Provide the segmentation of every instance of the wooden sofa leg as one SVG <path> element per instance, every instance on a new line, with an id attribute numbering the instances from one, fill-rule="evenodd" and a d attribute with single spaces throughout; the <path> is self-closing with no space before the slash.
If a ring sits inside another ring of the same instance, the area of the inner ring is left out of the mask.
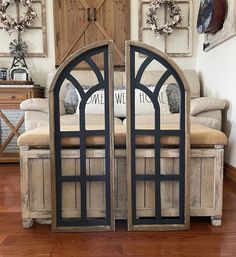
<path id="1" fill-rule="evenodd" d="M 33 224 L 34 224 L 33 219 L 29 218 L 25 219 L 27 218 L 23 218 L 22 221 L 23 228 L 27 229 L 32 228 Z"/>
<path id="2" fill-rule="evenodd" d="M 211 218 L 211 222 L 213 226 L 221 226 L 222 224 L 222 216 L 212 216 Z"/>

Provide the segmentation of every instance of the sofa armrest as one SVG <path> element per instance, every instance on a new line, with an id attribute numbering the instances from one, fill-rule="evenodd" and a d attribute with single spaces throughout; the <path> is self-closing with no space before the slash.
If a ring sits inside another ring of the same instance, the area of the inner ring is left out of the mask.
<path id="1" fill-rule="evenodd" d="M 190 114 L 194 116 L 202 112 L 204 112 L 216 110 L 222 110 L 224 109 L 226 105 L 226 101 L 221 99 L 208 97 L 199 97 L 201 98 L 196 98 L 191 100 Z"/>
<path id="2" fill-rule="evenodd" d="M 191 120 L 194 124 L 196 120 L 197 122 L 198 123 L 208 127 L 221 131 L 222 127 L 222 110 L 213 110 L 215 111 L 210 111 L 202 112 L 194 116 L 191 116 Z"/>
<path id="3" fill-rule="evenodd" d="M 32 99 L 28 99 L 22 102 L 20 105 L 21 110 L 26 111 L 36 111 L 45 113 L 49 113 L 49 100 L 47 97 L 46 99 L 42 98 L 30 98 Z M 65 116 L 66 112 L 64 105 L 64 101 L 62 100 L 60 100 L 60 114 Z"/>
<path id="4" fill-rule="evenodd" d="M 39 111 L 25 111 L 25 131 L 28 131 L 36 128 L 41 127 L 49 126 L 49 113 L 47 113 Z"/>

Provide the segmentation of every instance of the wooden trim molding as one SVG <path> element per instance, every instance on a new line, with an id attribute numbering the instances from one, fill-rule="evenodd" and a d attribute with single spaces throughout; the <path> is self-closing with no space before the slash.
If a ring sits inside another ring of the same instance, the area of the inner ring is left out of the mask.
<path id="1" fill-rule="evenodd" d="M 226 177 L 234 181 L 235 183 L 236 181 L 236 167 L 233 166 L 227 163 L 224 164 L 225 175 Z"/>

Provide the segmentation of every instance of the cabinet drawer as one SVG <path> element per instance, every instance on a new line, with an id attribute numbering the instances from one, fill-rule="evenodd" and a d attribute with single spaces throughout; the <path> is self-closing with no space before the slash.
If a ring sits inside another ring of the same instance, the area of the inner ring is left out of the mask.
<path id="1" fill-rule="evenodd" d="M 0 94 L 0 102 L 11 103 L 9 102 L 19 103 L 27 99 L 28 99 L 28 93 L 26 92 L 18 92 L 20 93 L 12 92 L 13 93 L 9 92 L 5 92 Z"/>

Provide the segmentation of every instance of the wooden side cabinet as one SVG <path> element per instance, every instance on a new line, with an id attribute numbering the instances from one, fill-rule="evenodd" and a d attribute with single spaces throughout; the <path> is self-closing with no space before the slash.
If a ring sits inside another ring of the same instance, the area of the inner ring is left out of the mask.
<path id="1" fill-rule="evenodd" d="M 11 80 L 11 86 L 6 82 L 0 81 L 0 163 L 8 163 L 19 162 L 19 149 L 17 143 L 17 138 L 25 131 L 24 122 L 24 112 L 20 110 L 20 103 L 27 99 L 32 98 L 44 98 L 44 88 L 34 85 L 16 85 L 19 83 L 15 82 L 15 84 Z"/>

